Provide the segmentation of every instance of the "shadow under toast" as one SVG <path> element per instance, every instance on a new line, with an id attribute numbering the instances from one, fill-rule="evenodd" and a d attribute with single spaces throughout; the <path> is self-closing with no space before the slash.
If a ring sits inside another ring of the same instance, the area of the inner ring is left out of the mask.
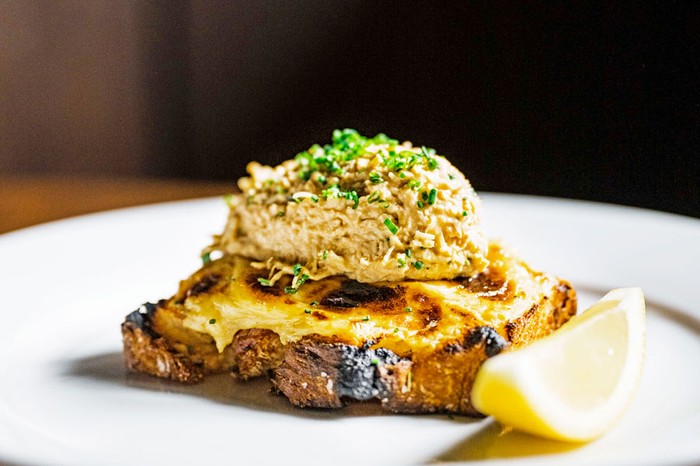
<path id="1" fill-rule="evenodd" d="M 246 381 L 239 381 L 227 374 L 219 374 L 207 375 L 202 382 L 190 385 L 158 378 L 143 374 L 127 372 L 125 366 L 122 352 L 112 352 L 77 359 L 70 361 L 64 377 L 84 378 L 103 383 L 148 391 L 180 394 L 205 399 L 225 405 L 258 411 L 275 413 L 303 418 L 329 420 L 351 417 L 386 416 L 394 415 L 383 410 L 378 401 L 361 402 L 351 401 L 344 408 L 331 410 L 308 408 L 297 408 L 291 405 L 285 397 L 274 393 L 271 383 L 267 378 L 263 377 Z M 445 415 L 427 415 L 436 418 L 443 418 L 447 421 L 452 418 Z"/>

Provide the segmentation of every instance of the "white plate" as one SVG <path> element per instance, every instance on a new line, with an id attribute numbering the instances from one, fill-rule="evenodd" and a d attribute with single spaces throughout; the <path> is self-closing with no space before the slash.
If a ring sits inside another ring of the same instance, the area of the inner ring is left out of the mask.
<path id="1" fill-rule="evenodd" d="M 336 412 L 292 409 L 283 398 L 270 394 L 264 381 L 238 385 L 226 377 L 216 377 L 198 386 L 183 386 L 143 376 L 127 375 L 122 364 L 119 325 L 125 315 L 143 302 L 169 296 L 183 278 L 199 266 L 199 250 L 222 228 L 227 210 L 219 199 L 155 205 L 76 218 L 0 236 L 0 323 L 0 462 L 43 464 L 288 464 L 416 464 L 486 460 L 511 464 L 697 464 L 700 460 L 700 307 L 697 297 L 700 280 L 700 221 L 636 209 L 543 198 L 489 194 L 484 196 L 485 225 L 491 234 L 503 238 L 534 266 L 570 279 L 579 291 L 582 308 L 615 286 L 642 286 L 648 299 L 648 358 L 638 398 L 615 429 L 599 441 L 579 446 L 550 442 L 511 432 L 503 432 L 489 420 L 441 416 L 403 416 L 378 414 L 373 406 L 359 405 Z"/>

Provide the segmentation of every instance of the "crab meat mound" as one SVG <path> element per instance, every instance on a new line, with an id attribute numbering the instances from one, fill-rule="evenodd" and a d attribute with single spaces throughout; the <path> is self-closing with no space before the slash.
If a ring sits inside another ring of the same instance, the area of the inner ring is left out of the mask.
<path id="1" fill-rule="evenodd" d="M 269 285 L 287 273 L 294 276 L 293 287 L 299 287 L 304 281 L 341 274 L 361 282 L 449 279 L 476 274 L 487 266 L 488 243 L 479 225 L 480 200 L 465 176 L 444 157 L 425 147 L 415 147 L 409 142 L 400 143 L 381 134 L 369 139 L 352 130 L 334 130 L 332 143 L 324 146 L 316 145 L 275 167 L 252 162 L 247 167 L 248 176 L 237 181 L 241 192 L 227 197 L 230 212 L 225 229 L 209 249 L 251 258 L 260 262 L 259 266 L 271 272 L 260 282 Z"/>

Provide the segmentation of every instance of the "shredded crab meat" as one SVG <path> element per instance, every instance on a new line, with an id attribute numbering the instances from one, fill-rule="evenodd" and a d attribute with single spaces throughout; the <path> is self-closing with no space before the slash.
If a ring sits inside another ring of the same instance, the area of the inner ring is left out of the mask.
<path id="1" fill-rule="evenodd" d="M 265 278 L 272 284 L 285 275 L 294 275 L 292 287 L 308 279 L 319 279 L 333 275 L 344 275 L 362 282 L 444 279 L 470 275 L 487 267 L 487 242 L 479 224 L 480 200 L 463 174 L 445 158 L 424 147 L 415 147 L 409 142 L 399 143 L 382 135 L 367 139 L 352 130 L 334 131 L 333 144 L 323 147 L 315 145 L 295 158 L 272 168 L 252 161 L 247 168 L 249 176 L 239 179 L 240 193 L 229 196 L 230 215 L 223 233 L 208 250 L 245 256 L 258 261 L 257 266 L 268 271 Z"/>

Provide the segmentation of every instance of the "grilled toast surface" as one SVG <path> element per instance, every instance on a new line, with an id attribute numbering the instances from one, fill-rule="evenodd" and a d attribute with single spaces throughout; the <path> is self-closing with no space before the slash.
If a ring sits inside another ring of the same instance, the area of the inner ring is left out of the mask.
<path id="1" fill-rule="evenodd" d="M 130 314 L 122 326 L 127 364 L 130 369 L 184 382 L 197 382 L 207 373 L 229 371 L 243 379 L 271 373 L 275 387 L 297 406 L 340 407 L 346 399 L 366 400 L 378 397 L 386 409 L 397 412 L 444 412 L 476 414 L 468 398 L 473 379 L 482 361 L 504 350 L 518 347 L 556 330 L 576 312 L 576 297 L 569 283 L 532 269 L 498 245 L 493 243 L 489 249 L 489 268 L 472 277 L 454 280 L 386 282 L 366 285 L 339 275 L 306 283 L 297 290 L 290 289 L 284 278 L 271 286 L 265 286 L 266 271 L 255 267 L 245 258 L 229 255 L 207 264 L 183 282 L 175 296 Z"/>

